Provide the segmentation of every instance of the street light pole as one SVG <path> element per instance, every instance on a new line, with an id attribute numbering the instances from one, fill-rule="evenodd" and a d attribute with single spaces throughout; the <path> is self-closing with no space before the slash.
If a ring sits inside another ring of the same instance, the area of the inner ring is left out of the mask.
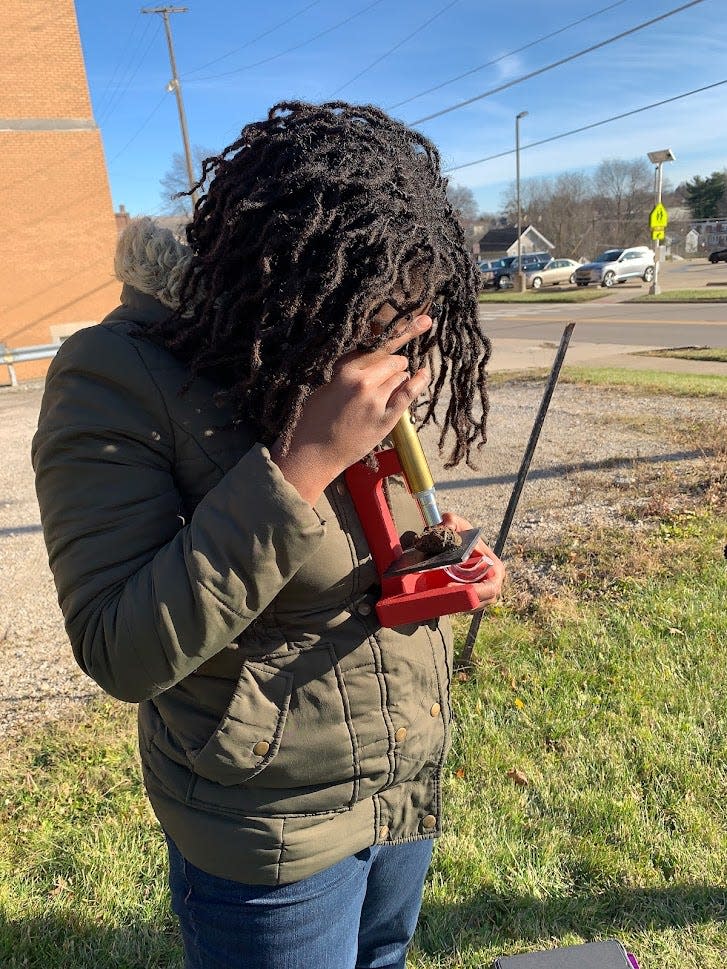
<path id="1" fill-rule="evenodd" d="M 671 149 L 665 149 L 648 153 L 648 158 L 655 166 L 655 206 L 660 206 L 662 199 L 662 186 L 663 182 L 662 167 L 665 162 L 674 161 L 675 157 Z M 658 279 L 661 256 L 661 241 L 658 239 L 654 239 L 654 273 L 652 283 L 649 290 L 649 295 L 659 295 L 661 291 Z"/>
<path id="2" fill-rule="evenodd" d="M 521 225 L 522 218 L 521 207 L 520 180 L 520 147 L 519 128 L 520 120 L 529 113 L 526 111 L 522 111 L 516 115 L 515 126 L 516 180 L 517 214 L 517 260 L 518 264 L 517 283 L 517 290 L 522 293 L 525 288 L 525 278 L 522 266 Z"/>
<path id="3" fill-rule="evenodd" d="M 187 12 L 188 7 L 162 6 L 164 7 L 145 8 L 141 9 L 141 14 L 161 14 L 164 21 L 170 64 L 172 72 L 172 77 L 166 90 L 174 91 L 177 103 L 181 131 L 184 148 L 189 190 L 193 190 L 196 181 L 192 159 L 187 124 L 182 95 L 181 85 L 178 77 L 169 14 Z M 196 205 L 198 194 L 194 189 L 191 194 L 193 204 Z"/>

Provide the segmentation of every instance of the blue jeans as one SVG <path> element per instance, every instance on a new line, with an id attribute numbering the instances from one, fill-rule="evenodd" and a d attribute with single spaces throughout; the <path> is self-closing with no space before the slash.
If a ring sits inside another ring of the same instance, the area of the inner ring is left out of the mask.
<path id="1" fill-rule="evenodd" d="M 248 885 L 206 874 L 183 858 L 169 837 L 170 881 L 173 908 L 179 919 L 185 948 L 185 969 L 403 969 L 420 910 L 423 887 L 433 848 L 432 840 L 371 847 L 299 882 L 280 886 Z"/>

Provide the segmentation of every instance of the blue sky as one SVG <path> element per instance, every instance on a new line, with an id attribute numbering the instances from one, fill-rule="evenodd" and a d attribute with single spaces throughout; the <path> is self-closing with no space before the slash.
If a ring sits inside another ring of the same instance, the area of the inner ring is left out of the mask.
<path id="1" fill-rule="evenodd" d="M 192 143 L 215 151 L 234 140 L 243 124 L 262 117 L 277 100 L 291 98 L 318 101 L 334 97 L 377 104 L 409 123 L 507 83 L 679 7 L 686 0 L 518 0 L 280 0 L 266 4 L 249 0 L 188 0 L 188 12 L 171 16 L 177 62 Z M 521 178 L 552 175 L 567 170 L 589 170 L 603 158 L 643 158 L 647 151 L 670 147 L 678 159 L 664 168 L 672 183 L 727 167 L 727 85 L 529 150 L 526 144 L 727 79 L 727 0 L 703 0 L 695 6 L 554 69 L 417 126 L 440 146 L 445 169 L 513 148 L 516 113 L 529 111 L 521 124 Z M 122 0 L 75 0 L 95 119 L 102 130 L 115 208 L 122 203 L 133 214 L 162 212 L 160 181 L 182 144 L 174 95 L 165 91 L 171 73 L 161 16 L 140 14 L 141 4 Z M 496 212 L 514 176 L 514 155 L 451 172 L 452 181 L 471 188 L 483 210 Z M 612 8 L 515 54 L 511 52 L 607 7 Z M 413 97 L 495 59 L 495 63 L 425 95 Z"/>

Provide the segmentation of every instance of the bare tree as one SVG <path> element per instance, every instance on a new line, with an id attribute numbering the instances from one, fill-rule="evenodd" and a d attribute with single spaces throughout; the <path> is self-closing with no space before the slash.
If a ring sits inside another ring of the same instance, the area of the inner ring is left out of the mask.
<path id="1" fill-rule="evenodd" d="M 561 174 L 555 178 L 548 198 L 548 209 L 542 220 L 543 232 L 555 245 L 555 252 L 562 256 L 579 258 L 591 249 L 590 229 L 593 217 L 593 203 L 589 178 L 583 172 L 574 171 Z"/>
<path id="2" fill-rule="evenodd" d="M 592 223 L 593 204 L 590 179 L 582 171 L 571 171 L 557 176 L 529 179 L 521 183 L 522 225 L 532 225 L 554 244 L 555 255 L 577 258 L 584 254 L 584 249 L 589 249 L 589 230 Z M 504 200 L 504 210 L 510 222 L 515 222 L 517 207 L 515 188 L 513 183 Z"/>
<path id="3" fill-rule="evenodd" d="M 160 180 L 163 210 L 166 214 L 191 216 L 192 210 L 192 203 L 190 197 L 186 196 L 176 197 L 180 192 L 186 192 L 189 188 L 189 183 L 185 157 L 181 152 L 173 152 L 171 167 Z M 200 177 L 202 168 L 202 161 L 206 158 L 217 153 L 212 150 L 199 145 L 194 145 L 192 149 L 192 158 L 195 177 Z"/>
<path id="4" fill-rule="evenodd" d="M 606 246 L 633 245 L 643 240 L 648 226 L 648 214 L 653 204 L 653 171 L 645 160 L 608 159 L 601 162 L 591 177 L 581 171 L 569 171 L 553 177 L 530 179 L 520 184 L 523 225 L 531 224 L 554 244 L 556 256 L 590 257 Z M 515 221 L 516 203 L 514 182 L 503 199 L 503 210 L 511 222 Z"/>
<path id="5" fill-rule="evenodd" d="M 653 204 L 653 170 L 646 160 L 638 159 L 629 160 L 607 159 L 600 163 L 593 176 L 593 186 L 598 219 L 601 226 L 602 245 L 633 245 L 644 235 L 648 226 L 648 214 Z"/>
<path id="6" fill-rule="evenodd" d="M 476 220 L 479 214 L 479 210 L 474 193 L 469 187 L 454 184 L 449 182 L 446 189 L 447 196 L 450 202 L 459 215 L 461 220 Z"/>
<path id="7" fill-rule="evenodd" d="M 457 213 L 464 230 L 468 244 L 473 251 L 486 226 L 493 220 L 490 215 L 480 212 L 474 193 L 469 187 L 448 183 L 446 190 L 448 199 Z"/>

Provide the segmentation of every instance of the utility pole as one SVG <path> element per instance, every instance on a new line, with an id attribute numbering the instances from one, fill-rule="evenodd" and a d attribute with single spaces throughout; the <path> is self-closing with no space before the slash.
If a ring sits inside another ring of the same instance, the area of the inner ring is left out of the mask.
<path id="1" fill-rule="evenodd" d="M 188 7 L 162 6 L 161 7 L 141 8 L 141 14 L 161 14 L 164 20 L 172 77 L 167 86 L 168 91 L 174 91 L 176 97 L 181 131 L 184 148 L 189 187 L 191 191 L 196 182 L 192 160 L 187 124 L 182 95 L 181 85 L 178 77 L 169 15 L 173 13 L 184 13 L 188 11 Z M 192 191 L 192 201 L 195 206 L 198 198 L 197 191 Z"/>

